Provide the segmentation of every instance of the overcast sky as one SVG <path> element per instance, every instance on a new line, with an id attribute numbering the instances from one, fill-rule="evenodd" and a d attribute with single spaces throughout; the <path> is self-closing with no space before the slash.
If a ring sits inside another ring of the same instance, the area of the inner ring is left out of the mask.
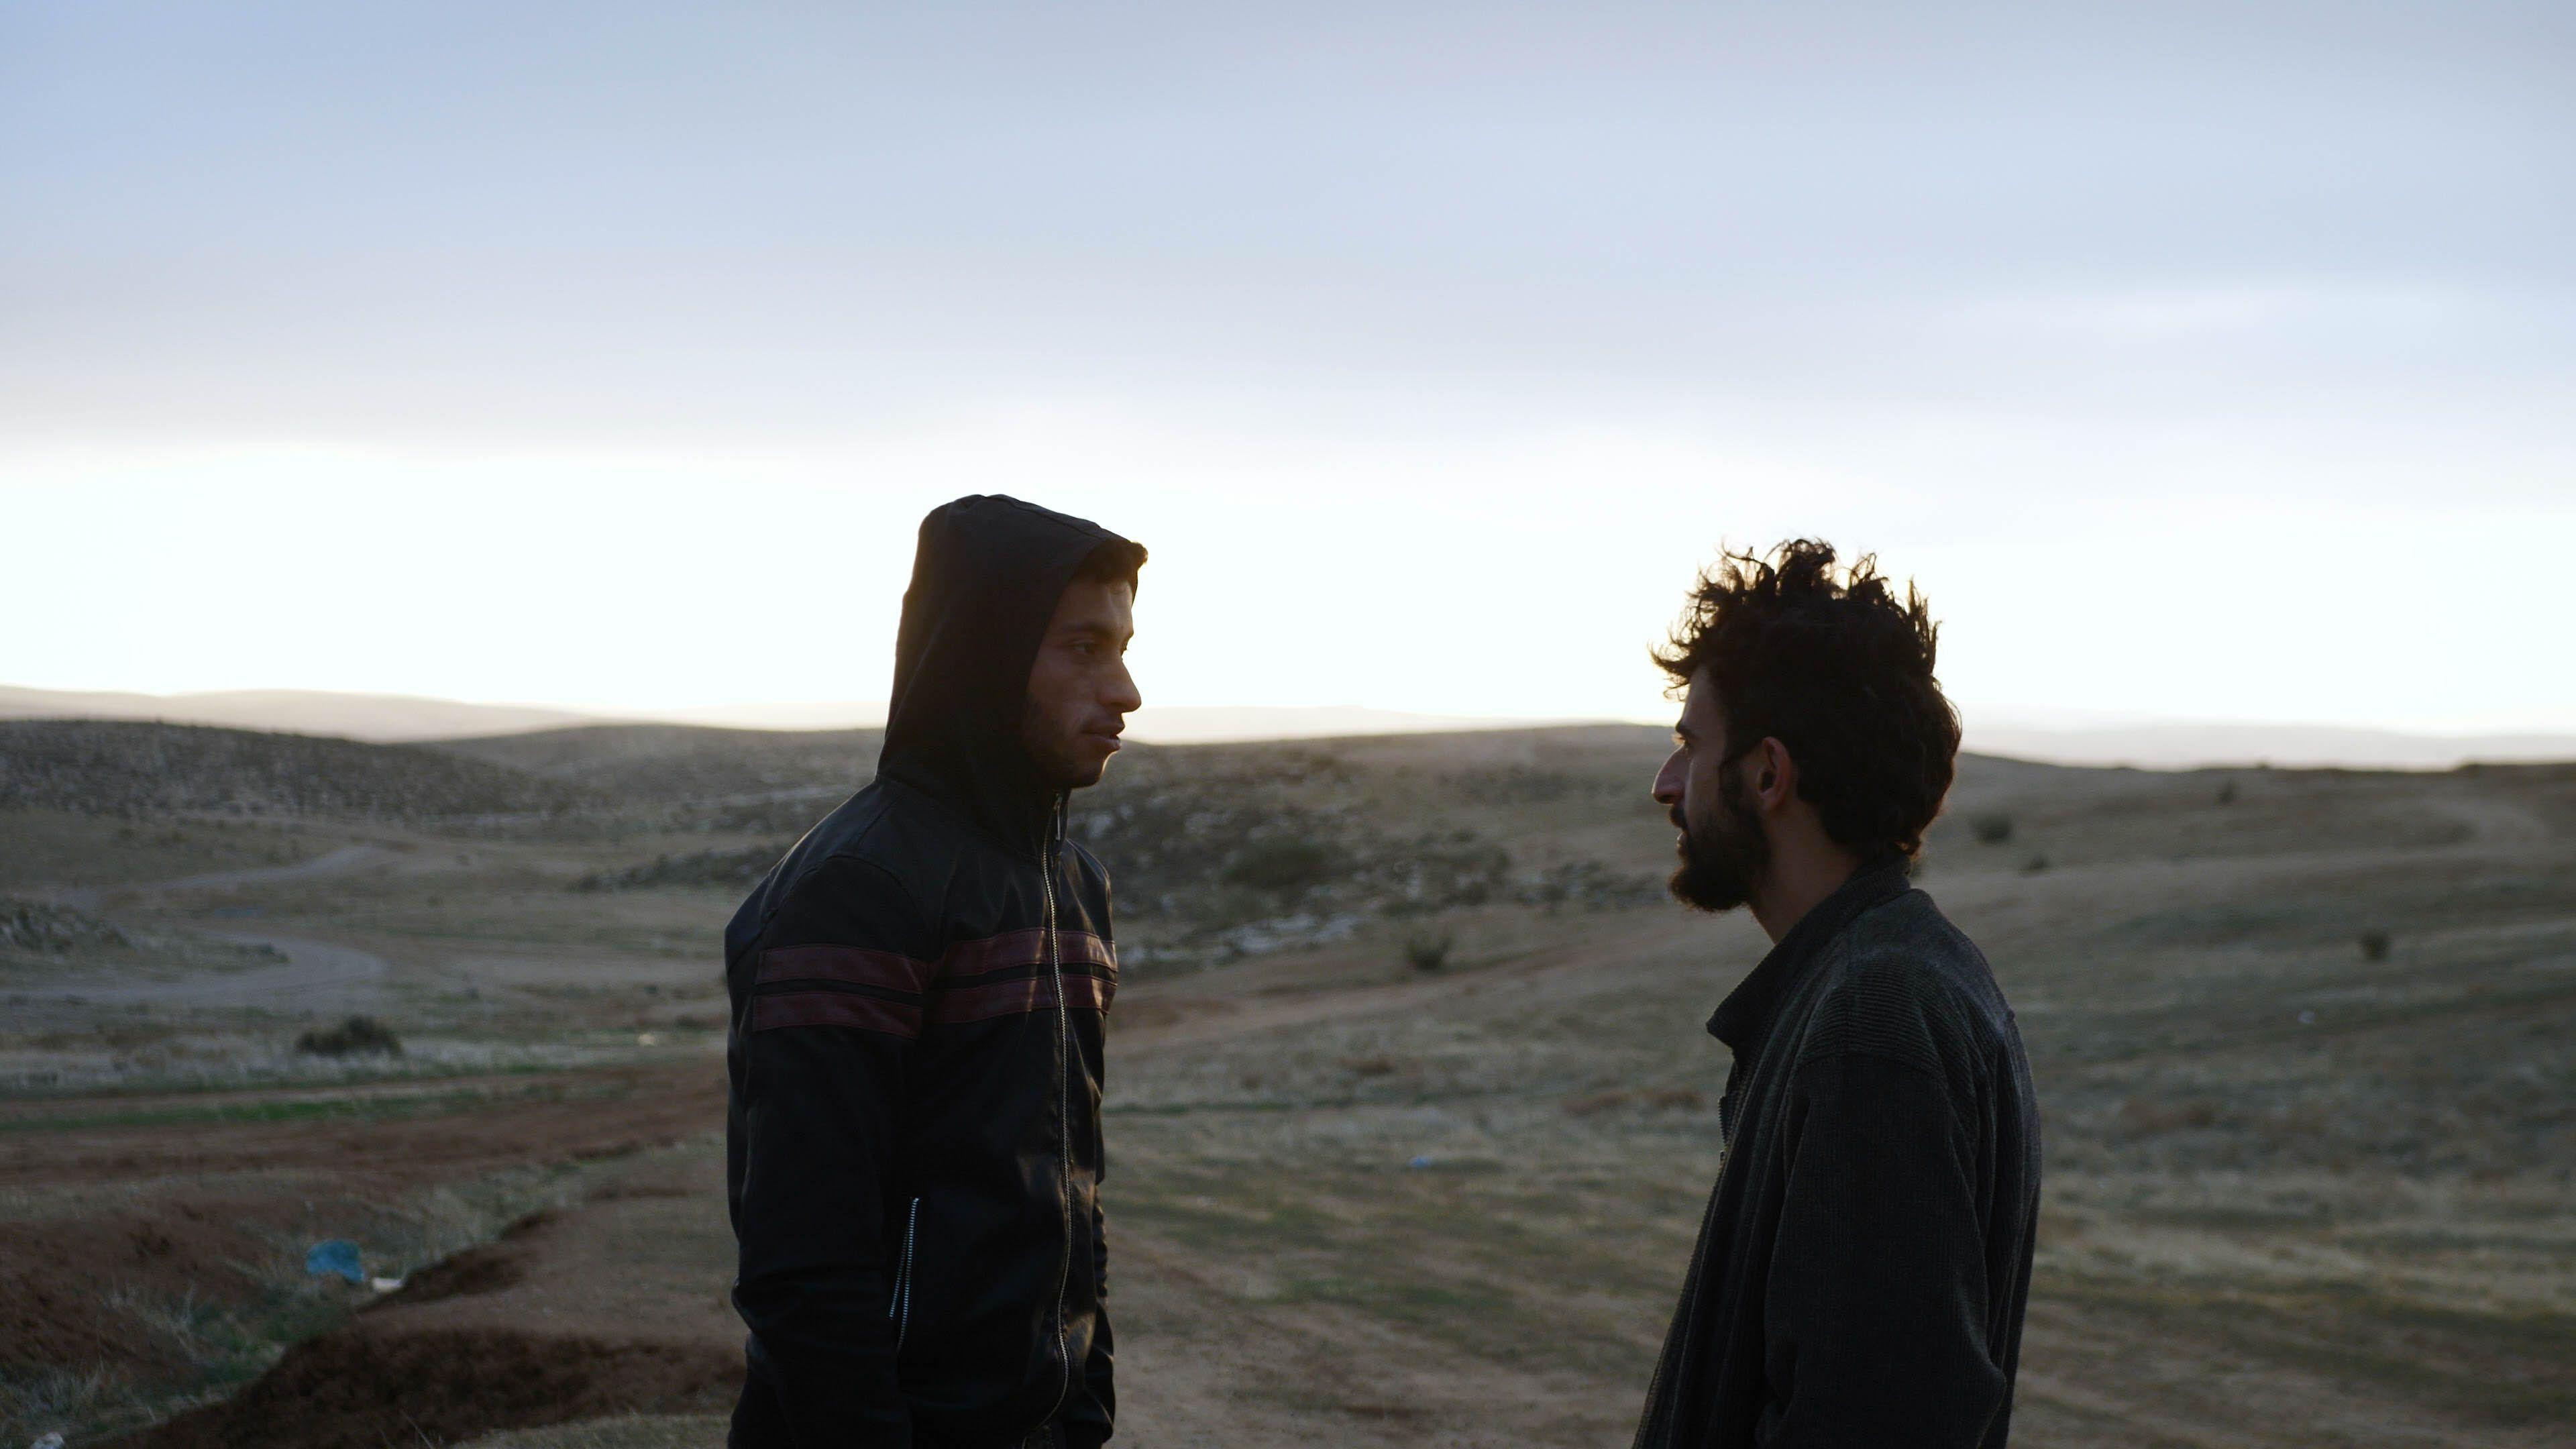
<path id="1" fill-rule="evenodd" d="M 999 489 L 1094 517 L 1150 545 L 1136 660 L 1148 699 L 1169 704 L 1358 704 L 1447 714 L 1661 717 L 1644 653 L 1715 546 L 1818 533 L 1918 579 L 1944 620 L 1943 677 L 1970 708 L 2472 729 L 2576 727 L 2576 9 L 2564 5 L 1606 6 L 127 5 L 20 0 L 0 26 L 0 682 L 76 689 L 371 689 L 619 710 L 882 696 L 914 523 L 944 497 Z"/>

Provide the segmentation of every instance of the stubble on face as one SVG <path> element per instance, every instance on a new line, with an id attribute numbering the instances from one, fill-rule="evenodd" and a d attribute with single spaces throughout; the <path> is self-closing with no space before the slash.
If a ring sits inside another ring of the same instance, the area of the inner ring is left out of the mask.
<path id="1" fill-rule="evenodd" d="M 1669 815 L 1680 832 L 1675 848 L 1681 861 L 1666 883 L 1671 894 L 1688 907 L 1714 913 L 1746 906 L 1770 862 L 1770 847 L 1755 806 L 1732 768 L 1722 766 L 1718 772 L 1719 800 L 1707 823 L 1695 828 L 1682 807 L 1674 806 Z"/>
<path id="2" fill-rule="evenodd" d="M 1119 750 L 1125 715 L 1142 704 L 1122 658 L 1133 633 L 1133 589 L 1126 583 L 1077 578 L 1063 593 L 1031 668 L 1019 729 L 1021 744 L 1038 773 L 1052 789 L 1080 789 L 1099 782 L 1110 756 Z"/>

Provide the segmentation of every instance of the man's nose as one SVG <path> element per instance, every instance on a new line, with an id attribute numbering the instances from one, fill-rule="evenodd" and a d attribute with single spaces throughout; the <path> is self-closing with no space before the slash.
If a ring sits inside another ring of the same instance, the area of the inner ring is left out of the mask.
<path id="1" fill-rule="evenodd" d="M 1103 704 L 1121 714 L 1134 712 L 1142 707 L 1141 694 L 1128 668 L 1122 662 L 1116 666 L 1108 694 L 1103 699 Z"/>
<path id="2" fill-rule="evenodd" d="M 1682 799 L 1683 773 L 1680 756 L 1677 752 L 1664 763 L 1654 780 L 1652 791 L 1653 798 L 1668 807 L 1678 805 Z"/>

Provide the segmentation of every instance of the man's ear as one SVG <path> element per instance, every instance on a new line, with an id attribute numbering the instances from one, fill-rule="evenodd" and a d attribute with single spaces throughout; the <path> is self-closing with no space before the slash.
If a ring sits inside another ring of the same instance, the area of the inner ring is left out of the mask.
<path id="1" fill-rule="evenodd" d="M 1748 760 L 1753 769 L 1752 791 L 1765 810 L 1783 808 L 1796 797 L 1797 776 L 1795 762 L 1783 744 L 1775 737 L 1765 737 Z"/>

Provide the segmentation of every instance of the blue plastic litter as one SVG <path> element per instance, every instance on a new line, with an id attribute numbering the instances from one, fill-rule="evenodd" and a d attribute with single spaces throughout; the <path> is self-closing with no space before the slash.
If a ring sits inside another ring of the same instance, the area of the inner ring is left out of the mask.
<path id="1" fill-rule="evenodd" d="M 1429 1168 L 1432 1164 L 1430 1158 L 1418 1155 L 1410 1159 L 1408 1166 L 1413 1169 L 1422 1169 Z"/>
<path id="2" fill-rule="evenodd" d="M 359 1246 L 349 1240 L 332 1239 L 318 1242 L 309 1249 L 305 1261 L 306 1272 L 314 1276 L 339 1275 L 355 1285 L 366 1282 Z"/>

